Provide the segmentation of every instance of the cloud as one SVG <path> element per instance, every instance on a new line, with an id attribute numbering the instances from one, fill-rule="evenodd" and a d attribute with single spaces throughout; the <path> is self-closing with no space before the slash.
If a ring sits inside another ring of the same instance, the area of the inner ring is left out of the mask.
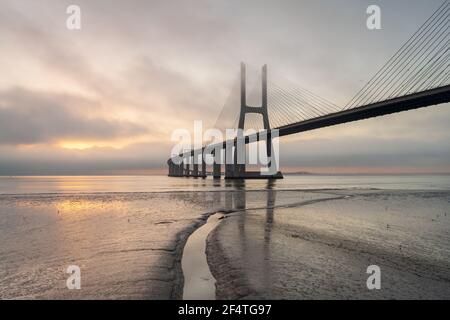
<path id="1" fill-rule="evenodd" d="M 0 175 L 64 175 L 103 174 L 132 173 L 141 170 L 141 171 L 159 169 L 165 168 L 164 164 L 167 160 L 167 156 L 170 152 L 170 146 L 164 143 L 142 143 L 130 145 L 121 149 L 117 149 L 106 147 L 97 147 L 84 150 L 67 149 L 63 149 L 53 146 L 41 146 L 23 148 L 19 148 L 9 145 L 0 145 Z"/>
<path id="2" fill-rule="evenodd" d="M 192 128 L 193 120 L 202 119 L 207 124 L 213 124 L 226 100 L 234 80 L 238 80 L 239 61 L 248 62 L 248 77 L 254 77 L 262 64 L 269 64 L 269 80 L 276 82 L 279 74 L 336 103 L 343 104 L 357 91 L 440 4 L 442 0 L 418 1 L 378 1 L 382 8 L 383 30 L 368 31 L 365 24 L 367 1 L 350 1 L 344 6 L 338 1 L 237 1 L 133 1 L 77 0 L 82 10 L 82 30 L 72 32 L 65 29 L 66 9 L 71 0 L 1 0 L 0 33 L 2 52 L 0 59 L 0 173 L 91 173 L 106 167 L 113 169 L 163 167 L 171 149 L 170 134 L 176 127 Z M 282 166 L 330 166 L 401 165 L 407 162 L 417 165 L 449 164 L 448 142 L 450 138 L 448 105 L 303 133 L 282 141 Z M 132 141 L 120 150 L 108 148 L 94 148 L 82 151 L 57 149 L 53 144 L 61 139 L 84 140 L 113 140 L 128 138 Z M 236 108 L 223 110 L 222 116 L 234 122 L 239 106 L 239 96 L 236 90 L 228 105 Z M 143 135 L 151 140 L 144 144 L 134 143 L 133 138 Z M 35 144 L 37 148 L 23 148 L 23 144 Z"/>
<path id="3" fill-rule="evenodd" d="M 147 129 L 140 125 L 126 121 L 108 119 L 104 115 L 100 118 L 84 116 L 90 108 L 95 108 L 98 103 L 74 96 L 36 92 L 24 89 L 13 89 L 0 92 L 0 144 L 33 144 L 53 142 L 65 139 L 85 139 L 89 140 L 110 139 L 130 137 L 147 133 Z"/>

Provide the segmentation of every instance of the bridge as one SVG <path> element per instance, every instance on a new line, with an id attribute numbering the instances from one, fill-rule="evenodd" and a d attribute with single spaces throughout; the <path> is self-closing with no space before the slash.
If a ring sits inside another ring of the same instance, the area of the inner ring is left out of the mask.
<path id="1" fill-rule="evenodd" d="M 246 66 L 241 63 L 240 88 L 240 111 L 234 123 L 228 127 L 240 129 L 234 138 L 200 148 L 186 150 L 168 160 L 169 176 L 180 177 L 205 177 L 209 175 L 219 179 L 222 174 L 221 166 L 225 158 L 225 167 L 224 174 L 226 179 L 283 178 L 280 171 L 263 174 L 259 171 L 247 171 L 245 162 L 246 144 L 265 140 L 268 162 L 267 166 L 277 166 L 276 159 L 273 155 L 273 137 L 284 136 L 321 128 L 430 106 L 450 102 L 450 44 L 449 21 L 450 7 L 449 0 L 445 0 L 441 5 L 354 96 L 345 106 L 339 106 L 308 90 L 291 84 L 284 86 L 268 80 L 267 66 L 262 66 L 260 105 L 247 105 Z M 214 155 L 213 172 L 208 171 L 205 159 L 206 153 Z M 254 117 L 246 118 L 255 114 L 263 118 L 259 122 Z M 247 129 L 254 129 L 253 133 L 246 134 L 241 133 Z M 219 116 L 218 122 L 224 120 Z M 255 95 L 256 89 L 250 95 Z"/>

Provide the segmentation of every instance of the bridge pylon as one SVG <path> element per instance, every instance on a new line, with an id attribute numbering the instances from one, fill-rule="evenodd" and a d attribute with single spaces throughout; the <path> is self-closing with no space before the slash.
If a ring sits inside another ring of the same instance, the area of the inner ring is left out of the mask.
<path id="1" fill-rule="evenodd" d="M 225 159 L 233 158 L 233 164 L 225 165 L 225 179 L 276 179 L 283 178 L 282 174 L 279 171 L 274 174 L 263 175 L 258 171 L 247 171 L 245 163 L 246 159 L 246 152 L 245 141 L 242 135 L 244 130 L 246 114 L 256 113 L 262 116 L 264 128 L 267 134 L 266 144 L 267 156 L 269 160 L 268 166 L 275 165 L 275 159 L 272 155 L 273 147 L 272 139 L 270 131 L 270 124 L 267 105 L 267 65 L 262 66 L 262 102 L 260 107 L 251 106 L 247 105 L 246 86 L 246 67 L 244 63 L 241 63 L 240 92 L 241 90 L 240 101 L 240 111 L 238 127 L 238 136 L 234 144 L 233 148 L 227 148 L 225 152 L 230 152 L 234 155 L 232 156 L 229 154 L 225 156 Z M 258 141 L 260 136 L 258 133 Z M 234 153 L 230 151 L 234 149 Z"/>

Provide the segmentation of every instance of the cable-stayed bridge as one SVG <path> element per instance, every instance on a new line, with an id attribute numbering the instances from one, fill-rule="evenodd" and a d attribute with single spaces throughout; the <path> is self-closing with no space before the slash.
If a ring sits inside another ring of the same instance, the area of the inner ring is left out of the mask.
<path id="1" fill-rule="evenodd" d="M 449 29 L 450 1 L 445 0 L 441 5 L 354 96 L 345 106 L 339 106 L 308 90 L 291 83 L 281 85 L 268 79 L 267 66 L 262 67 L 261 80 L 261 89 L 257 86 L 247 94 L 245 64 L 241 65 L 240 86 L 235 86 L 216 123 L 217 128 L 253 129 L 258 132 L 236 137 L 211 146 L 206 150 L 215 153 L 220 149 L 225 154 L 215 158 L 212 174 L 216 179 L 221 177 L 221 164 L 218 158 L 225 158 L 225 178 L 282 178 L 281 172 L 275 172 L 269 175 L 246 171 L 245 164 L 237 160 L 238 150 L 243 150 L 245 160 L 245 144 L 267 139 L 267 154 L 272 163 L 272 133 L 283 136 L 339 124 L 450 102 L 450 34 Z M 176 163 L 173 157 L 168 160 L 169 176 L 183 176 L 204 177 L 208 174 L 205 161 L 197 155 L 205 153 L 205 147 L 197 149 L 185 150 L 181 155 L 182 163 Z M 240 88 L 240 103 L 232 98 Z M 244 148 L 238 148 L 241 140 Z M 230 110 L 235 114 L 230 117 Z"/>

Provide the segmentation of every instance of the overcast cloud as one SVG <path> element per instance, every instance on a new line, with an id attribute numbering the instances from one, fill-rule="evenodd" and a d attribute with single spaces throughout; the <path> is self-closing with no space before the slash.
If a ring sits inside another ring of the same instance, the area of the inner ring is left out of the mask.
<path id="1" fill-rule="evenodd" d="M 241 60 L 250 64 L 249 77 L 266 62 L 269 67 L 269 76 L 281 75 L 339 105 L 344 105 L 434 11 L 443 2 L 439 0 L 363 1 L 359 0 L 279 1 L 205 1 L 132 1 L 0 0 L 0 170 L 0 174 L 87 174 L 121 172 L 163 168 L 173 144 L 169 139 L 173 130 L 179 128 L 192 129 L 194 120 L 203 120 L 206 126 L 214 125 L 237 77 Z M 365 171 L 397 168 L 405 165 L 412 171 L 450 171 L 450 104 L 431 107 L 309 132 L 282 139 L 281 166 L 322 172 L 332 170 Z M 374 3 L 381 5 L 383 30 L 369 31 L 365 24 L 367 6 Z M 80 5 L 82 12 L 82 30 L 72 32 L 66 28 L 66 7 L 71 4 Z"/>

